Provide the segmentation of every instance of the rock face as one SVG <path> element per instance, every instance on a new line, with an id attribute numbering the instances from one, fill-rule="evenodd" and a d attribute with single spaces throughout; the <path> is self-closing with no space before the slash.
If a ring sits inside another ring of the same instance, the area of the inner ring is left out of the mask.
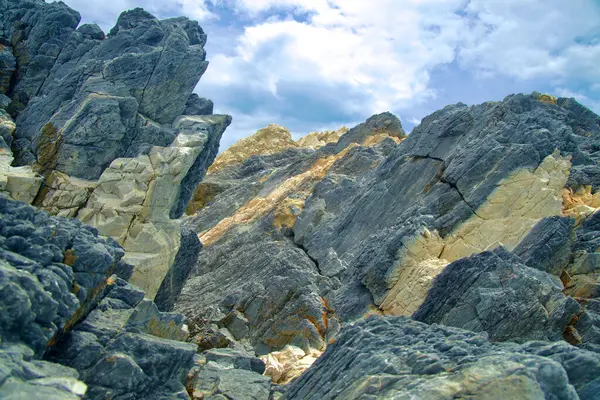
<path id="1" fill-rule="evenodd" d="M 192 367 L 197 346 L 183 342 L 187 337 L 183 315 L 160 312 L 153 302 L 144 298 L 144 292 L 124 281 L 133 269 L 121 260 L 124 252 L 113 239 L 100 239 L 97 230 L 76 220 L 50 216 L 26 204 L 0 198 L 0 314 L 0 393 L 2 398 L 28 398 L 75 399 L 85 395 L 91 399 L 114 398 L 118 396 L 133 398 L 188 398 L 185 386 L 187 375 Z"/>
<path id="2" fill-rule="evenodd" d="M 452 398 L 577 399 L 596 398 L 600 372 L 600 358 L 598 354 L 575 348 L 565 343 L 549 344 L 542 342 L 529 342 L 522 345 L 490 343 L 485 335 L 454 328 L 427 325 L 404 318 L 371 317 L 346 328 L 335 344 L 331 345 L 320 359 L 298 380 L 292 384 L 286 394 L 286 399 L 379 398 L 411 398 L 444 399 Z M 585 372 L 578 372 L 581 367 Z"/>
<path id="3" fill-rule="evenodd" d="M 342 135 L 336 142 L 312 147 L 313 139 L 294 142 L 271 125 L 272 137 L 263 131 L 225 152 L 217 169 L 213 167 L 199 186 L 187 211 L 186 225 L 197 233 L 204 247 L 174 306 L 202 333 L 193 337 L 199 344 L 240 342 L 252 346 L 265 362 L 274 382 L 295 382 L 296 372 L 311 364 L 281 356 L 281 350 L 295 347 L 305 354 L 316 354 L 336 339 L 340 328 L 371 314 L 405 315 L 420 320 L 486 333 L 491 341 L 523 343 L 536 339 L 551 343 L 565 340 L 581 348 L 597 351 L 600 344 L 596 223 L 599 200 L 595 185 L 598 166 L 596 147 L 600 136 L 600 118 L 570 98 L 550 102 L 538 93 L 508 96 L 504 101 L 469 107 L 458 103 L 428 116 L 406 139 L 398 119 L 388 113 L 376 115 Z"/>
<path id="4" fill-rule="evenodd" d="M 41 0 L 1 0 L 0 5 L 0 63 L 3 67 L 0 77 L 1 94 L 9 97 L 0 117 L 3 141 L 0 146 L 0 190 L 15 199 L 31 203 L 54 214 L 77 218 L 98 228 L 101 235 L 115 238 L 126 250 L 126 260 L 135 266 L 133 281 L 154 297 L 180 250 L 181 230 L 179 221 L 195 189 L 217 154 L 220 138 L 232 119 L 225 115 L 213 115 L 212 102 L 191 93 L 208 65 L 204 48 L 206 36 L 197 23 L 181 17 L 160 21 L 140 8 L 124 12 L 107 36 L 95 25 L 79 25 L 80 15 L 62 3 L 46 3 Z"/>
<path id="5" fill-rule="evenodd" d="M 324 269 L 293 240 L 294 221 L 303 211 L 304 203 L 329 172 L 353 168 L 365 170 L 382 161 L 399 139 L 397 128 L 381 143 L 361 147 L 354 140 L 365 141 L 371 137 L 366 134 L 371 128 L 374 134 L 384 136 L 381 126 L 400 126 L 398 119 L 383 113 L 345 134 L 353 135 L 346 141 L 354 143 L 339 151 L 335 142 L 315 150 L 296 145 L 286 133 L 286 150 L 270 155 L 253 155 L 244 162 L 234 162 L 236 156 L 221 155 L 230 162 L 216 171 L 212 170 L 197 189 L 211 198 L 202 201 L 208 205 L 186 221 L 186 225 L 198 232 L 204 247 L 200 257 L 173 308 L 187 315 L 194 324 L 216 325 L 229 330 L 235 339 L 249 342 L 260 356 L 281 349 L 289 343 L 310 354 L 314 349 L 319 350 L 338 332 L 339 324 L 323 295 L 341 284 L 335 275 L 343 270 L 343 265 Z M 264 130 L 246 140 L 256 144 L 266 140 Z M 265 146 L 270 149 L 279 148 L 282 139 L 276 135 L 271 138 L 276 143 Z M 397 122 L 386 125 L 387 121 L 394 118 Z"/>
<path id="6" fill-rule="evenodd" d="M 311 133 L 295 142 L 287 128 L 272 124 L 217 155 L 220 139 L 232 117 L 213 114 L 213 103 L 191 92 L 207 67 L 204 48 L 206 36 L 197 23 L 182 17 L 160 21 L 140 8 L 124 12 L 107 36 L 95 25 L 78 25 L 81 16 L 64 4 L 39 0 L 0 0 L 0 398 L 166 399 L 385 398 L 596 398 L 600 389 L 600 166 L 600 117 L 573 100 L 534 93 L 474 106 L 455 104 L 429 115 L 407 137 L 398 118 L 386 111 L 351 129 Z"/>

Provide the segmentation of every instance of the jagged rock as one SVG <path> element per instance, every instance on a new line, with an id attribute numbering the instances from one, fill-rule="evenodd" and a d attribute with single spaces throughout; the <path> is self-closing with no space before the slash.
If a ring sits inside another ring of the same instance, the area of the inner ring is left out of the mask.
<path id="1" fill-rule="evenodd" d="M 114 241 L 99 239 L 97 231 L 76 221 L 51 216 L 23 203 L 0 198 L 0 217 L 2 224 L 0 231 L 0 262 L 5 295 L 1 296 L 3 321 L 0 329 L 2 342 L 23 342 L 33 348 L 38 356 L 45 350 L 48 342 L 56 340 L 89 312 L 100 299 L 108 277 L 115 271 L 123 252 Z"/>
<path id="2" fill-rule="evenodd" d="M 188 212 L 194 213 L 185 223 L 197 232 L 204 246 L 198 262 L 174 307 L 192 320 L 223 328 L 234 321 L 238 336 L 252 343 L 257 354 L 264 355 L 290 344 L 322 350 L 335 335 L 339 325 L 372 313 L 411 315 L 422 307 L 437 276 L 456 267 L 452 263 L 499 246 L 523 256 L 523 260 L 506 252 L 496 262 L 466 296 L 466 307 L 475 307 L 477 287 L 503 271 L 511 263 L 524 273 L 502 287 L 492 279 L 484 294 L 508 295 L 515 303 L 514 313 L 491 304 L 486 313 L 472 319 L 473 329 L 488 330 L 494 339 L 525 340 L 537 338 L 559 340 L 578 324 L 593 338 L 594 320 L 575 300 L 562 294 L 561 274 L 595 260 L 592 247 L 580 260 L 576 237 L 596 209 L 597 189 L 568 183 L 574 167 L 594 167 L 598 155 L 594 149 L 600 119 L 570 99 L 547 102 L 538 93 L 508 96 L 504 101 L 469 107 L 463 104 L 451 105 L 429 116 L 406 139 L 398 119 L 386 113 L 374 117 L 343 135 L 336 144 L 327 144 L 315 150 L 288 144 L 271 149 L 267 139 L 262 149 L 254 139 L 254 150 L 230 148 L 231 163 L 212 170 L 199 186 Z M 434 319 L 464 327 L 469 317 L 452 303 Z M 587 297 L 595 296 L 594 275 L 572 279 Z M 492 323 L 503 316 L 510 318 L 497 326 Z"/>
<path id="3" fill-rule="evenodd" d="M 171 311 L 191 271 L 195 266 L 202 247 L 197 235 L 194 231 L 184 226 L 181 232 L 180 249 L 176 256 L 173 266 L 170 268 L 161 285 L 154 300 L 156 304 L 161 311 Z"/>
<path id="4" fill-rule="evenodd" d="M 285 150 L 273 155 L 254 155 L 240 163 L 235 162 L 209 173 L 198 188 L 210 188 L 202 192 L 213 199 L 196 199 L 205 203 L 197 214 L 186 220 L 186 225 L 197 231 L 204 246 L 196 266 L 185 285 L 173 309 L 206 326 L 215 324 L 219 327 L 227 327 L 235 339 L 244 339 L 252 344 L 257 354 L 264 355 L 292 344 L 309 353 L 315 349 L 323 349 L 327 340 L 335 336 L 339 325 L 323 294 L 340 285 L 337 277 L 346 267 L 340 263 L 325 269 L 311 258 L 302 247 L 293 242 L 290 237 L 297 216 L 301 214 L 304 202 L 328 171 L 337 171 L 340 175 L 349 170 L 358 173 L 368 171 L 382 160 L 397 143 L 390 139 L 370 147 L 352 146 L 337 153 L 333 143 L 315 150 L 294 145 L 288 133 L 284 142 L 277 136 L 267 136 L 268 130 L 262 130 L 247 140 L 258 146 L 263 140 L 275 149 L 282 143 Z M 227 158 L 232 160 L 245 157 L 247 149 L 239 144 L 230 148 Z M 384 135 L 384 131 L 376 130 L 372 135 Z M 371 138 L 362 130 L 365 141 Z M 336 254 L 330 253 L 332 259 L 336 258 Z M 239 147 L 242 154 L 235 153 Z"/>
<path id="5" fill-rule="evenodd" d="M 4 44 L 0 43 L 0 94 L 6 94 L 10 88 L 10 84 L 12 76 L 16 69 L 16 60 L 12 52 L 12 49 Z"/>
<path id="6" fill-rule="evenodd" d="M 564 343 L 554 346 L 538 342 L 530 342 L 521 346 L 513 344 L 491 344 L 485 335 L 448 327 L 430 326 L 404 318 L 372 317 L 346 327 L 335 344 L 331 345 L 319 360 L 303 375 L 289 387 L 285 395 L 285 399 L 314 398 L 326 399 L 335 398 L 353 399 L 358 398 L 417 398 L 440 399 L 463 397 L 480 398 L 550 398 L 563 399 L 594 398 L 598 382 L 600 359 L 597 354 L 575 348 Z"/>
<path id="7" fill-rule="evenodd" d="M 18 345 L 7 346 L 3 345 L 0 349 L 0 397 L 4 399 L 27 399 L 42 398 L 52 400 L 62 400 L 81 399 L 86 392 L 87 387 L 84 383 L 78 380 L 78 372 L 73 369 L 60 365 L 45 361 L 33 359 L 33 351 L 26 346 Z"/>
<path id="8" fill-rule="evenodd" d="M 571 218 L 567 218 L 556 216 L 543 219 L 533 227 L 529 234 L 520 242 L 513 252 L 519 256 L 527 266 L 551 273 L 555 275 L 559 276 L 569 263 L 569 258 L 571 254 L 571 244 L 575 220 Z"/>
<path id="9" fill-rule="evenodd" d="M 192 93 L 188 99 L 183 115 L 212 115 L 214 105 L 211 99 L 200 98 L 196 93 Z"/>
<path id="10" fill-rule="evenodd" d="M 450 264 L 436 277 L 426 299 L 412 317 L 417 320 L 428 323 L 438 323 L 470 330 L 487 332 L 493 341 L 561 340 L 568 325 L 582 310 L 578 302 L 569 297 L 565 297 L 562 292 L 562 285 L 558 278 L 547 273 L 530 268 L 521 263 L 520 259 L 501 247 L 491 252 L 485 252 L 461 259 Z"/>
<path id="11" fill-rule="evenodd" d="M 340 137 L 348 131 L 348 128 L 344 127 L 334 131 L 312 132 L 296 141 L 297 144 L 302 147 L 309 147 L 315 149 L 322 147 L 330 143 L 337 143 Z"/>
<path id="12" fill-rule="evenodd" d="M 4 110 L 0 109 L 0 194 L 4 194 L 13 199 L 26 202 L 31 203 L 37 194 L 43 181 L 42 177 L 34 172 L 30 166 L 16 167 L 12 167 L 13 155 L 10 148 L 13 138 L 12 136 L 16 126 L 13 120 Z"/>
<path id="13" fill-rule="evenodd" d="M 265 375 L 270 376 L 273 383 L 284 384 L 288 384 L 294 379 L 298 377 L 307 369 L 321 356 L 322 352 L 317 350 L 312 350 L 308 353 L 299 348 L 287 345 L 282 351 L 270 353 L 265 356 L 261 356 L 261 360 L 263 360 L 266 366 Z"/>
<path id="14" fill-rule="evenodd" d="M 278 153 L 290 148 L 299 147 L 293 140 L 289 131 L 284 127 L 274 124 L 268 126 L 261 129 L 248 138 L 242 139 L 231 146 L 217 157 L 209 169 L 209 173 L 214 173 L 225 167 L 241 163 L 253 155 L 266 155 Z"/>
<path id="15" fill-rule="evenodd" d="M 370 137 L 380 134 L 401 139 L 405 138 L 406 136 L 399 119 L 394 115 L 388 112 L 385 112 L 371 117 L 364 123 L 357 126 L 351 129 L 340 137 L 340 139 L 337 143 L 337 150 L 340 151 L 346 148 L 352 143 L 363 143 Z"/>
<path id="16" fill-rule="evenodd" d="M 0 18 L 0 43 L 11 42 L 11 47 L 3 47 L 1 62 L 12 65 L 10 57 L 14 53 L 18 67 L 8 94 L 12 101 L 8 110 L 16 117 L 16 128 L 6 136 L 3 119 L 1 124 L 5 147 L 12 146 L 13 152 L 0 160 L 0 189 L 13 198 L 31 203 L 35 199 L 36 205 L 55 214 L 78 218 L 97 227 L 102 235 L 114 237 L 126 249 L 128 262 L 134 265 L 133 280 L 153 298 L 179 251 L 180 230 L 179 221 L 197 185 L 216 156 L 221 136 L 231 121 L 231 117 L 223 115 L 181 115 L 190 112 L 212 114 L 192 91 L 208 65 L 204 48 L 206 36 L 197 23 L 186 18 L 176 18 L 160 21 L 140 8 L 124 12 L 107 37 L 97 25 L 87 24 L 75 29 L 81 16 L 63 4 L 47 4 L 40 0 L 3 0 L 0 9 L 5 9 Z M 156 236 L 149 244 L 147 238 Z"/>
<path id="17" fill-rule="evenodd" d="M 261 360 L 232 349 L 221 349 L 205 352 L 196 359 L 196 365 L 191 372 L 187 382 L 188 391 L 191 393 L 192 399 L 203 399 L 207 398 L 216 399 L 255 400 L 269 400 L 270 388 L 270 379 L 262 374 L 264 370 L 264 364 Z"/>
<path id="18" fill-rule="evenodd" d="M 87 398 L 108 398 L 115 396 L 154 398 L 187 398 L 184 385 L 186 376 L 192 365 L 197 346 L 179 341 L 188 338 L 183 315 L 159 312 L 155 304 L 145 298 L 142 291 L 112 274 L 126 269 L 120 260 L 125 252 L 111 239 L 99 239 L 97 230 L 76 220 L 53 217 L 26 204 L 0 198 L 0 311 L 0 396 L 4 398 L 33 398 L 41 395 L 57 399 L 80 398 L 85 392 Z M 43 355 L 53 362 L 38 360 Z"/>
<path id="19" fill-rule="evenodd" d="M 2 37 L 11 43 L 18 67 L 16 72 L 19 78 L 14 87 L 10 88 L 9 93 L 13 101 L 11 105 L 11 112 L 18 112 L 26 106 L 31 98 L 39 94 L 49 74 L 62 54 L 63 49 L 71 39 L 73 31 L 80 21 L 80 14 L 73 10 L 63 3 L 46 3 L 40 0 L 30 0 L 26 1 L 14 0 L 3 0 L 0 4 L 2 11 L 0 15 L 0 32 Z"/>

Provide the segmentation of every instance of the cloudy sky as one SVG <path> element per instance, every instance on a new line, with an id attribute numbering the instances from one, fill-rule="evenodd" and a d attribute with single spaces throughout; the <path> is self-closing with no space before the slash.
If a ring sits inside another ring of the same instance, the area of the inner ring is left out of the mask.
<path id="1" fill-rule="evenodd" d="M 140 6 L 161 18 L 184 15 L 199 21 L 208 36 L 207 52 L 210 65 L 196 89 L 197 94 L 215 101 L 215 112 L 232 114 L 234 121 L 222 141 L 222 148 L 270 123 L 285 125 L 297 137 L 316 130 L 334 129 L 343 125 L 352 126 L 377 112 L 391 111 L 400 117 L 406 130 L 410 131 L 423 117 L 447 104 L 459 102 L 476 104 L 489 100 L 499 100 L 511 93 L 537 91 L 574 98 L 600 114 L 600 0 L 220 0 L 62 0 L 82 14 L 83 22 L 97 22 L 106 32 L 112 27 L 121 11 Z"/>

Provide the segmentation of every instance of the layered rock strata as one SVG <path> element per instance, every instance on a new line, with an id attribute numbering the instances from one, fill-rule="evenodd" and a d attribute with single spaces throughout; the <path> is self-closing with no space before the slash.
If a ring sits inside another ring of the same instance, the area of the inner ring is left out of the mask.
<path id="1" fill-rule="evenodd" d="M 207 327 L 195 339 L 202 343 L 216 343 L 219 336 L 251 345 L 266 362 L 270 374 L 283 382 L 288 369 L 294 376 L 294 362 L 278 362 L 279 351 L 290 345 L 309 355 L 325 349 L 335 338 L 341 326 L 370 314 L 413 315 L 417 319 L 487 333 L 492 341 L 568 341 L 577 346 L 596 351 L 600 343 L 597 304 L 596 228 L 598 159 L 595 150 L 600 132 L 600 118 L 571 99 L 545 100 L 545 96 L 535 93 L 469 107 L 463 104 L 451 105 L 425 118 L 406 139 L 398 119 L 383 113 L 346 132 L 337 141 L 315 149 L 298 145 L 289 136 L 261 146 L 262 134 L 246 139 L 239 154 L 227 154 L 221 166 L 211 171 L 196 190 L 186 225 L 197 232 L 204 246 L 199 260 L 174 307 L 194 324 Z"/>
<path id="2" fill-rule="evenodd" d="M 486 399 L 498 398 L 531 399 L 587 399 L 597 398 L 600 370 L 600 356 L 596 353 L 578 349 L 563 342 L 553 344 L 535 341 L 519 345 L 513 343 L 491 344 L 486 335 L 454 328 L 424 324 L 401 317 L 371 317 L 346 328 L 335 344 L 331 345 L 320 359 L 298 380 L 291 384 L 286 394 L 285 399 L 423 398 L 428 399 L 469 398 Z"/>
<path id="3" fill-rule="evenodd" d="M 101 235 L 115 238 L 126 250 L 126 260 L 136 267 L 132 280 L 154 297 L 168 271 L 173 265 L 181 244 L 181 229 L 178 219 L 183 213 L 195 188 L 218 152 L 220 137 L 231 121 L 231 116 L 213 114 L 212 102 L 191 93 L 208 65 L 204 48 L 207 37 L 197 23 L 186 18 L 176 18 L 160 21 L 140 8 L 124 12 L 107 36 L 95 24 L 79 25 L 80 15 L 62 3 L 46 3 L 40 0 L 3 0 L 0 4 L 0 35 L 2 72 L 0 86 L 5 99 L 0 119 L 3 141 L 0 145 L 0 190 L 15 199 L 28 202 L 57 215 L 75 217 L 98 228 Z"/>

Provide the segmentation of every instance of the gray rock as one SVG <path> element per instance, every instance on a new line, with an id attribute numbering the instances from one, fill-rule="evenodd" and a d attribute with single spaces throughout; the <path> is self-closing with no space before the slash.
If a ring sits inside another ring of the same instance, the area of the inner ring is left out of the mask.
<path id="1" fill-rule="evenodd" d="M 383 133 L 400 138 L 406 137 L 400 121 L 396 116 L 388 112 L 385 112 L 371 117 L 364 123 L 352 128 L 341 137 L 336 146 L 337 151 L 340 151 L 346 148 L 351 143 L 363 143 L 366 138 L 374 134 Z"/>
<path id="2" fill-rule="evenodd" d="M 185 110 L 192 91 L 208 65 L 203 47 L 207 37 L 196 22 L 183 18 L 160 21 L 140 8 L 124 12 L 106 38 L 98 26 L 86 24 L 75 30 L 80 15 L 65 5 L 47 4 L 41 1 L 29 1 L 26 7 L 13 0 L 4 0 L 7 7 L 15 10 L 2 15 L 2 26 L 6 26 L 3 36 L 11 39 L 19 67 L 17 83 L 8 96 L 12 98 L 11 113 L 18 116 L 13 149 L 16 166 L 37 163 L 47 172 L 56 169 L 69 175 L 87 179 L 96 179 L 115 158 L 136 156 L 149 150 L 151 146 L 168 146 L 177 134 L 171 125 Z M 231 120 L 225 119 L 205 128 L 216 135 L 190 172 L 200 178 L 217 153 L 218 140 Z M 184 184 L 194 185 L 198 182 L 190 176 Z M 40 60 L 29 64 L 30 59 Z"/>
<path id="3" fill-rule="evenodd" d="M 50 362 L 33 359 L 33 351 L 24 345 L 15 345 L 9 346 L 3 345 L 0 349 L 0 398 L 7 399 L 21 399 L 46 398 L 55 400 L 70 399 L 81 399 L 87 390 L 86 384 L 78 380 L 78 374 L 76 370 Z"/>
<path id="4" fill-rule="evenodd" d="M 436 278 L 423 304 L 413 315 L 413 319 L 431 324 L 438 323 L 470 330 L 487 332 L 493 341 L 561 340 L 564 332 L 571 320 L 581 312 L 581 307 L 574 299 L 563 295 L 560 280 L 550 274 L 530 268 L 521 263 L 520 259 L 501 247 L 491 252 L 485 252 L 461 259 L 450 264 Z"/>
<path id="5" fill-rule="evenodd" d="M 100 239 L 95 231 L 75 220 L 53 217 L 30 206 L 0 197 L 0 218 L 3 223 L 0 229 L 0 271 L 0 278 L 4 293 L 0 298 L 3 319 L 0 330 L 1 342 L 24 342 L 35 350 L 38 355 L 45 350 L 48 342 L 56 340 L 90 312 L 101 299 L 106 280 L 113 272 L 117 263 L 124 253 L 114 242 Z"/>
<path id="6" fill-rule="evenodd" d="M 183 113 L 185 115 L 212 115 L 213 113 L 214 104 L 211 100 L 204 98 L 200 98 L 196 93 L 192 93 L 188 99 L 186 103 L 186 107 Z"/>
<path id="7" fill-rule="evenodd" d="M 491 344 L 485 335 L 448 327 L 434 325 L 430 326 L 404 318 L 372 317 L 345 327 L 335 344 L 330 345 L 322 357 L 304 374 L 290 385 L 285 395 L 285 399 L 316 398 L 324 399 L 337 398 L 351 399 L 362 398 L 417 398 L 440 399 L 463 397 L 476 398 L 538 398 L 573 399 L 594 397 L 584 397 L 597 383 L 599 355 L 564 344 L 559 345 L 565 350 L 543 351 L 536 343 L 501 345 Z M 576 371 L 577 361 L 588 371 Z"/>
<path id="8" fill-rule="evenodd" d="M 557 275 L 568 265 L 571 252 L 571 245 L 575 220 L 571 218 L 557 217 L 544 218 L 535 225 L 526 238 L 524 238 L 512 252 L 516 254 L 523 260 L 523 263 L 531 267 Z"/>
<path id="9" fill-rule="evenodd" d="M 12 76 L 16 69 L 16 60 L 13 55 L 11 47 L 7 46 L 0 42 L 0 94 L 4 95 L 8 92 L 10 88 L 10 84 Z"/>
<path id="10" fill-rule="evenodd" d="M 170 212 L 170 218 L 180 218 L 183 214 L 190 200 L 191 200 L 196 187 L 204 177 L 207 170 L 214 160 L 218 152 L 220 139 L 223 133 L 230 124 L 232 120 L 231 116 L 216 115 L 204 118 L 200 123 L 195 121 L 189 125 L 184 121 L 176 121 L 178 129 L 201 133 L 206 133 L 208 140 L 183 179 L 180 186 L 176 202 Z"/>
<path id="11" fill-rule="evenodd" d="M 264 363 L 258 359 L 238 350 L 228 349 L 219 349 L 205 352 L 196 361 L 196 366 L 192 369 L 186 385 L 195 398 L 250 400 L 265 400 L 269 399 L 271 385 L 270 378 L 262 375 L 265 369 Z"/>
<path id="12" fill-rule="evenodd" d="M 158 308 L 162 311 L 171 311 L 192 269 L 196 263 L 202 246 L 196 233 L 187 227 L 183 227 L 181 232 L 180 249 L 176 256 L 173 266 L 169 270 L 160 287 L 154 300 Z"/>
<path id="13" fill-rule="evenodd" d="M 0 9 L 4 9 L 0 15 L 0 32 L 3 39 L 11 43 L 18 67 L 16 72 L 19 78 L 8 94 L 13 100 L 11 107 L 11 112 L 17 112 L 24 108 L 32 97 L 38 95 L 55 63 L 61 54 L 61 50 L 65 47 L 80 19 L 80 14 L 73 10 L 63 3 L 47 3 L 37 0 L 22 1 L 18 0 L 3 0 L 0 4 Z"/>

